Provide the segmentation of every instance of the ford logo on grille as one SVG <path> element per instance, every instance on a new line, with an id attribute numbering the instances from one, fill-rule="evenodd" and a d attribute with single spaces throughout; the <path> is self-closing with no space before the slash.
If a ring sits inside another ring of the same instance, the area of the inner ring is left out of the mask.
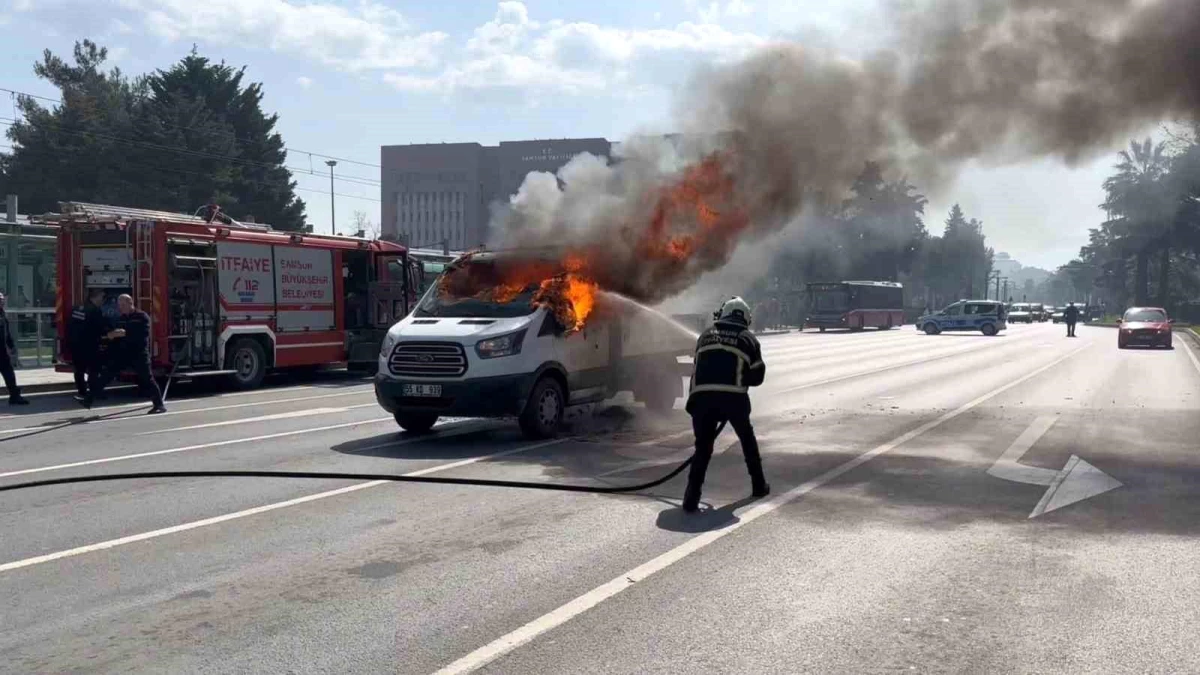
<path id="1" fill-rule="evenodd" d="M 434 360 L 434 356 L 429 354 L 420 354 L 416 356 L 416 360 L 421 363 L 432 363 Z"/>

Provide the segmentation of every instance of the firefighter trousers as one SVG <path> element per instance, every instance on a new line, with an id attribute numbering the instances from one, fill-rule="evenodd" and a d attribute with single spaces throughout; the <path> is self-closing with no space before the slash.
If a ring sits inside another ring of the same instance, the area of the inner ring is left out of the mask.
<path id="1" fill-rule="evenodd" d="M 140 390 L 144 393 L 149 394 L 156 409 L 163 407 L 163 400 L 161 392 L 151 373 L 149 354 L 141 353 L 126 357 L 117 357 L 109 361 L 99 374 L 90 387 L 90 399 L 102 394 L 107 384 L 124 369 L 131 369 L 134 373 Z"/>
<path id="2" fill-rule="evenodd" d="M 98 355 L 81 352 L 73 355 L 73 370 L 74 380 L 79 396 L 86 398 L 91 390 L 98 375 L 99 367 Z"/>
<path id="3" fill-rule="evenodd" d="M 749 417 L 749 411 L 723 411 L 710 407 L 704 407 L 692 413 L 692 421 L 695 438 L 695 451 L 689 473 L 687 489 L 685 493 L 684 505 L 694 507 L 698 504 L 706 474 L 714 449 L 714 445 L 721 422 L 726 421 L 732 426 L 741 444 L 746 466 L 751 479 L 753 489 L 757 492 L 764 490 L 766 485 L 760 453 L 754 430 Z"/>

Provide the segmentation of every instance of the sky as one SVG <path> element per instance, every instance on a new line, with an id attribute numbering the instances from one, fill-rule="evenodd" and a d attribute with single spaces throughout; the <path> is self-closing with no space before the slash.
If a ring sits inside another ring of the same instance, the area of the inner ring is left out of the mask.
<path id="1" fill-rule="evenodd" d="M 0 0 L 0 24 L 6 39 L 0 62 L 0 88 L 53 97 L 58 92 L 32 74 L 32 65 L 46 49 L 68 58 L 75 40 L 89 38 L 110 49 L 110 62 L 130 75 L 168 67 L 194 47 L 210 59 L 246 67 L 248 80 L 264 83 L 265 110 L 276 112 L 309 218 L 319 232 L 330 226 L 329 176 L 323 155 L 338 157 L 335 205 L 338 231 L 350 230 L 356 210 L 379 222 L 379 196 L 377 184 L 380 145 L 602 136 L 617 142 L 633 132 L 672 132 L 672 96 L 698 66 L 735 60 L 769 41 L 783 39 L 834 48 L 852 57 L 870 51 L 881 17 L 873 0 L 723 0 L 670 0 L 638 3 L 561 0 L 417 2 L 346 0 Z M 1052 269 L 1072 258 L 1103 218 L 1101 184 L 1115 162 L 1115 146 L 1070 168 L 1055 160 L 1007 166 L 969 165 L 953 184 L 930 197 L 925 220 L 930 232 L 939 232 L 952 203 L 960 203 L 969 217 L 981 219 L 990 245 L 1026 265 Z"/>

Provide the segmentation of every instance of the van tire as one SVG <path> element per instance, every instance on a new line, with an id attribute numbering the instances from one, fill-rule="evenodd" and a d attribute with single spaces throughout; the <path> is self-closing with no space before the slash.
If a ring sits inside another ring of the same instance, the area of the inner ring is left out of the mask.
<path id="1" fill-rule="evenodd" d="M 395 413 L 394 417 L 398 425 L 405 431 L 416 434 L 421 434 L 428 433 L 440 418 L 436 413 L 415 412 L 407 412 L 401 411 Z"/>
<path id="2" fill-rule="evenodd" d="M 981 326 L 981 332 L 986 336 L 993 336 L 997 334 L 997 329 L 995 324 L 990 323 L 986 323 Z"/>
<path id="3" fill-rule="evenodd" d="M 523 433 L 532 440 L 551 438 L 557 434 L 561 425 L 566 401 L 562 386 L 552 377 L 544 376 L 535 385 L 519 418 L 519 424 Z"/>
<path id="4" fill-rule="evenodd" d="M 265 377 L 267 366 L 266 355 L 261 345 L 255 338 L 240 338 L 233 343 L 226 356 L 227 369 L 236 371 L 228 377 L 232 385 L 237 389 L 246 390 L 258 388 Z"/>
<path id="5" fill-rule="evenodd" d="M 923 327 L 923 331 L 928 335 L 936 335 L 941 332 L 936 324 L 932 322 L 927 322 Z"/>

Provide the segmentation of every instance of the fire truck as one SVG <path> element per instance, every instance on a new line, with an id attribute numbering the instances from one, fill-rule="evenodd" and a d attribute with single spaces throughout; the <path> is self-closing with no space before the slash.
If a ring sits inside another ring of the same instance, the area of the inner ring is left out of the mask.
<path id="1" fill-rule="evenodd" d="M 389 242 L 350 237 L 274 230 L 267 225 L 235 221 L 212 204 L 192 215 L 73 202 L 61 203 L 61 213 L 44 215 L 43 221 L 59 225 L 57 325 L 62 356 L 58 370 L 71 370 L 66 332 L 72 307 L 85 303 L 91 288 L 104 289 L 106 296 L 103 312 L 115 318 L 117 296 L 128 293 L 151 318 L 151 359 L 155 374 L 188 377 L 223 374 L 238 388 L 257 388 L 270 370 L 333 365 L 368 371 L 375 369 L 380 347 L 388 328 L 410 312 L 423 270 L 403 246 Z"/>

